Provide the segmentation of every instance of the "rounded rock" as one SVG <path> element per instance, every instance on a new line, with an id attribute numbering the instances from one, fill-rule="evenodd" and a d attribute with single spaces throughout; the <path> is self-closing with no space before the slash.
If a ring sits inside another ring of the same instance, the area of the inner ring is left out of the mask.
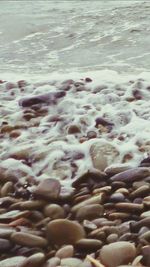
<path id="1" fill-rule="evenodd" d="M 37 197 L 41 197 L 45 199 L 57 199 L 60 193 L 61 186 L 59 181 L 55 179 L 47 178 L 49 179 L 46 179 L 40 182 L 36 189 L 35 189 L 34 193 Z"/>
<path id="2" fill-rule="evenodd" d="M 76 219 L 80 221 L 87 220 L 92 220 L 97 218 L 101 215 L 103 214 L 103 206 L 99 204 L 94 204 L 92 205 L 93 204 L 82 207 L 77 211 L 76 215 Z"/>
<path id="3" fill-rule="evenodd" d="M 108 267 L 116 267 L 119 265 L 127 264 L 131 262 L 132 262 L 136 255 L 136 249 L 133 243 L 132 245 L 130 242 L 121 241 L 119 242 L 112 243 L 103 247 L 100 252 L 100 258 L 103 264 L 107 266 Z"/>
<path id="4" fill-rule="evenodd" d="M 67 258 L 73 257 L 74 251 L 74 247 L 72 245 L 69 245 L 65 246 L 61 248 L 57 251 L 55 256 L 61 259 L 66 258 Z"/>
<path id="5" fill-rule="evenodd" d="M 47 240 L 42 237 L 41 237 L 27 233 L 21 232 L 16 232 L 11 235 L 11 240 L 15 243 L 19 245 L 21 245 L 29 247 L 46 247 L 48 243 Z"/>
<path id="6" fill-rule="evenodd" d="M 101 248 L 102 244 L 103 243 L 99 240 L 95 239 L 87 239 L 83 238 L 85 239 L 80 239 L 76 244 L 76 248 L 82 251 L 86 251 L 93 252 Z"/>
<path id="7" fill-rule="evenodd" d="M 79 223 L 65 219 L 56 219 L 58 220 L 54 220 L 48 224 L 47 229 L 47 233 L 50 243 L 57 245 L 61 245 L 68 244 L 72 245 L 85 236 L 85 232 L 83 228 Z"/>
<path id="8" fill-rule="evenodd" d="M 14 256 L 16 257 L 11 257 L 7 259 L 0 261 L 0 267 L 15 267 L 22 263 L 23 263 L 23 262 L 26 258 L 22 256 Z"/>
<path id="9" fill-rule="evenodd" d="M 0 238 L 0 253 L 7 252 L 9 252 L 10 248 L 11 250 L 12 245 L 10 241 L 5 239 Z"/>
<path id="10" fill-rule="evenodd" d="M 26 259 L 19 265 L 17 266 L 20 267 L 41 267 L 41 266 L 45 261 L 45 255 L 42 253 L 37 253 L 30 256 L 30 257 Z"/>
<path id="11" fill-rule="evenodd" d="M 71 267 L 79 267 L 82 262 L 80 259 L 76 258 L 65 258 L 67 259 L 62 259 L 61 262 L 61 266 L 65 266 L 66 267 L 66 266 Z"/>
<path id="12" fill-rule="evenodd" d="M 44 215 L 51 218 L 52 220 L 57 219 L 63 218 L 65 217 L 65 213 L 63 208 L 60 206 L 56 204 L 51 204 L 47 205 L 44 209 Z"/>

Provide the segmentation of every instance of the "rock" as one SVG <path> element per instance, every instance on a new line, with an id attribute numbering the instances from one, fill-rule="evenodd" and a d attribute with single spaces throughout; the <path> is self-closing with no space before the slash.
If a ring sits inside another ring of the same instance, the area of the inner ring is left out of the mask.
<path id="1" fill-rule="evenodd" d="M 17 266 L 20 267 L 41 267 L 41 266 L 45 261 L 45 255 L 42 253 L 37 253 L 32 255 L 26 259 L 19 265 Z"/>
<path id="2" fill-rule="evenodd" d="M 106 174 L 105 173 L 93 168 L 94 169 L 91 169 L 87 171 L 78 177 L 77 176 L 74 182 L 73 180 L 72 186 L 76 188 L 77 188 L 81 185 L 79 184 L 85 183 L 89 184 L 90 182 L 90 185 L 93 180 L 93 183 L 102 181 L 102 180 L 106 178 Z"/>
<path id="3" fill-rule="evenodd" d="M 142 254 L 143 258 L 142 261 L 144 264 L 144 265 L 148 267 L 149 265 L 150 267 L 150 245 L 148 245 L 143 247 L 142 248 Z"/>
<path id="4" fill-rule="evenodd" d="M 150 211 L 146 211 L 144 212 L 139 216 L 142 218 L 150 217 Z"/>
<path id="5" fill-rule="evenodd" d="M 63 208 L 60 206 L 56 204 L 50 204 L 46 206 L 45 205 L 44 211 L 44 215 L 51 218 L 52 220 L 56 219 L 60 219 L 65 217 L 65 213 Z"/>
<path id="6" fill-rule="evenodd" d="M 15 267 L 22 263 L 26 258 L 22 256 L 14 256 L 16 257 L 11 257 L 7 259 L 0 261 L 0 267 Z"/>
<path id="7" fill-rule="evenodd" d="M 49 240 L 51 244 L 60 245 L 68 244 L 72 245 L 82 238 L 84 238 L 85 234 L 83 227 L 78 223 L 73 221 L 70 221 L 66 219 L 58 219 L 56 220 L 51 221 L 53 222 L 48 223 L 47 228 L 47 235 Z"/>
<path id="8" fill-rule="evenodd" d="M 102 264 L 106 265 L 108 267 L 116 267 L 122 264 L 127 264 L 131 262 L 132 262 L 136 255 L 136 249 L 133 243 L 132 245 L 130 242 L 121 241 L 119 242 L 111 243 L 111 244 L 103 246 L 103 247 L 100 252 L 100 257 Z"/>
<path id="9" fill-rule="evenodd" d="M 10 241 L 5 239 L 0 238 L 0 253 L 9 252 L 10 248 L 11 250 L 12 245 Z"/>
<path id="10" fill-rule="evenodd" d="M 79 267 L 82 262 L 80 259 L 74 258 L 65 258 L 67 259 L 62 259 L 61 262 L 61 266 L 64 266 L 67 267 L 65 266 L 70 267 Z"/>
<path id="11" fill-rule="evenodd" d="M 136 168 L 133 168 L 120 173 L 115 175 L 110 178 L 111 181 L 116 181 L 129 182 L 133 182 L 137 180 L 141 180 L 150 175 L 150 169 L 145 167 L 140 167 Z"/>
<path id="12" fill-rule="evenodd" d="M 72 245 L 69 245 L 65 246 L 61 248 L 57 251 L 55 256 L 61 259 L 66 258 L 67 258 L 73 257 L 74 251 L 74 247 Z"/>
<path id="13" fill-rule="evenodd" d="M 106 142 L 99 141 L 92 144 L 90 150 L 90 154 L 93 164 L 93 166 L 97 169 L 101 170 L 102 171 L 111 164 L 115 163 L 118 158 L 119 154 L 118 150 L 112 145 L 110 143 Z"/>
<path id="14" fill-rule="evenodd" d="M 70 125 L 68 128 L 68 134 L 76 134 L 81 132 L 80 127 L 77 125 Z"/>
<path id="15" fill-rule="evenodd" d="M 0 215 L 0 222 L 3 221 L 9 221 L 18 219 L 24 217 L 28 217 L 30 215 L 30 211 L 23 211 L 17 210 L 13 210 L 8 212 L 7 212 Z"/>
<path id="16" fill-rule="evenodd" d="M 56 100 L 59 98 L 63 97 L 67 94 L 65 93 L 67 92 L 61 91 L 57 92 L 54 92 L 48 93 L 41 95 L 34 96 L 28 97 L 26 97 L 22 99 L 20 99 L 19 104 L 20 106 L 25 107 L 30 107 L 37 104 L 48 104 L 46 105 L 56 104 Z"/>
<path id="17" fill-rule="evenodd" d="M 43 247 L 47 246 L 48 243 L 46 239 L 38 236 L 23 232 L 16 232 L 11 235 L 11 240 L 15 243 L 19 245 L 30 247 L 39 247 L 43 248 Z"/>
<path id="18" fill-rule="evenodd" d="M 56 257 L 53 257 L 47 261 L 48 265 L 45 266 L 47 267 L 56 267 L 60 265 L 60 258 Z"/>
<path id="19" fill-rule="evenodd" d="M 10 181 L 9 181 L 5 183 L 1 189 L 1 197 L 4 197 L 8 195 L 8 194 L 13 192 L 13 183 Z"/>
<path id="20" fill-rule="evenodd" d="M 77 210 L 76 217 L 76 219 L 80 221 L 87 220 L 92 220 L 97 218 L 103 214 L 103 206 L 99 204 L 94 204 L 92 205 L 93 204 L 82 207 L 81 208 Z"/>
<path id="21" fill-rule="evenodd" d="M 0 238 L 9 238 L 9 236 L 13 233 L 17 231 L 12 227 L 11 227 L 8 225 L 2 225 L 4 226 L 0 225 Z"/>
<path id="22" fill-rule="evenodd" d="M 93 252 L 96 251 L 101 248 L 102 244 L 103 243 L 99 240 L 93 239 L 87 239 L 83 238 L 85 239 L 81 239 L 76 243 L 76 247 L 80 252 L 80 250 L 83 251 Z"/>
<path id="23" fill-rule="evenodd" d="M 87 199 L 72 207 L 71 211 L 73 212 L 77 212 L 79 209 L 88 205 L 95 204 L 101 204 L 103 201 L 104 194 L 102 193 L 98 194 L 100 195 L 92 196 L 92 197 Z"/>
<path id="24" fill-rule="evenodd" d="M 60 183 L 59 181 L 55 179 L 49 178 L 50 179 L 46 179 L 42 181 L 41 181 L 34 191 L 34 193 L 37 197 L 41 197 L 45 199 L 57 199 L 60 193 L 61 187 Z"/>

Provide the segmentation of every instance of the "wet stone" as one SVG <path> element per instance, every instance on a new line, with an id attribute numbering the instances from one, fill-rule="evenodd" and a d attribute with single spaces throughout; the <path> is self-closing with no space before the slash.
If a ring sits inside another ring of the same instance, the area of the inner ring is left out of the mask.
<path id="1" fill-rule="evenodd" d="M 41 198 L 40 197 L 47 199 L 57 199 L 59 197 L 61 186 L 59 181 L 58 180 L 49 178 L 50 179 L 46 179 L 42 181 L 41 181 L 34 191 L 34 193 L 37 197 Z"/>
<path id="2" fill-rule="evenodd" d="M 120 242 L 111 243 L 111 244 L 103 246 L 103 247 L 100 252 L 100 258 L 103 264 L 109 267 L 116 267 L 122 264 L 127 264 L 131 262 L 132 262 L 136 255 L 136 249 L 134 245 L 129 242 L 122 242 L 124 241 Z"/>
<path id="3" fill-rule="evenodd" d="M 25 259 L 25 257 L 21 256 L 14 256 L 16 257 L 11 257 L 7 259 L 0 261 L 0 267 L 15 267 L 22 263 L 23 263 L 23 262 Z"/>
<path id="4" fill-rule="evenodd" d="M 51 218 L 52 220 L 57 219 L 63 218 L 65 217 L 65 213 L 63 208 L 60 206 L 56 204 L 48 204 L 50 205 L 45 206 L 44 211 L 44 215 Z"/>
<path id="5" fill-rule="evenodd" d="M 60 265 L 60 260 L 61 262 L 60 258 L 56 257 L 53 257 L 47 261 L 47 263 L 46 267 L 56 267 Z"/>
<path id="6" fill-rule="evenodd" d="M 90 151 L 90 155 L 93 163 L 94 168 L 98 169 L 102 171 L 111 163 L 111 164 L 115 162 L 116 161 L 119 154 L 118 150 L 113 146 L 109 143 L 105 142 L 105 143 L 98 141 L 100 142 L 95 142 L 95 143 L 91 145 Z"/>
<path id="7" fill-rule="evenodd" d="M 87 220 L 92 220 L 102 215 L 103 213 L 103 206 L 99 204 L 94 204 L 92 205 L 93 204 L 82 207 L 77 211 L 76 215 L 76 219 L 80 221 Z"/>
<path id="8" fill-rule="evenodd" d="M 52 244 L 61 245 L 68 244 L 72 245 L 82 238 L 84 238 L 85 234 L 83 227 L 78 223 L 73 221 L 70 221 L 66 219 L 56 219 L 58 220 L 54 220 L 47 225 L 47 235 L 50 243 Z"/>
<path id="9" fill-rule="evenodd" d="M 9 240 L 0 238 L 0 253 L 9 252 L 12 247 L 12 245 L 10 241 Z"/>
<path id="10" fill-rule="evenodd" d="M 61 259 L 66 258 L 68 258 L 73 257 L 74 251 L 74 247 L 71 245 L 67 245 L 61 248 L 57 251 L 55 256 Z"/>
<path id="11" fill-rule="evenodd" d="M 61 266 L 65 266 L 66 267 L 66 266 L 73 267 L 79 267 L 82 262 L 80 259 L 75 258 L 71 257 L 71 258 L 62 259 L 61 262 Z"/>
<path id="12" fill-rule="evenodd" d="M 19 265 L 17 266 L 20 267 L 41 267 L 41 266 L 45 261 L 45 255 L 42 253 L 37 253 L 32 255 L 26 259 Z"/>
<path id="13" fill-rule="evenodd" d="M 15 243 L 19 245 L 30 247 L 46 247 L 48 243 L 46 239 L 32 234 L 20 232 L 16 232 L 11 235 L 11 240 Z"/>
<path id="14" fill-rule="evenodd" d="M 115 175 L 110 178 L 111 181 L 116 181 L 129 182 L 133 182 L 137 180 L 140 180 L 146 177 L 150 174 L 150 169 L 148 168 L 140 167 L 142 168 L 138 167 L 140 168 L 133 168 L 120 173 Z"/>
<path id="15" fill-rule="evenodd" d="M 3 221 L 9 221 L 18 219 L 24 217 L 28 217 L 30 214 L 30 212 L 28 211 L 13 210 L 8 212 L 7 212 L 0 215 L 0 222 Z"/>
<path id="16" fill-rule="evenodd" d="M 95 204 L 101 204 L 103 201 L 104 194 L 102 192 L 101 194 L 94 196 L 91 197 L 72 207 L 72 212 L 76 212 L 81 208 L 88 205 Z"/>
<path id="17" fill-rule="evenodd" d="M 99 240 L 93 239 L 81 239 L 76 243 L 76 247 L 78 250 L 92 252 L 96 251 L 101 248 L 102 244 L 103 243 Z"/>

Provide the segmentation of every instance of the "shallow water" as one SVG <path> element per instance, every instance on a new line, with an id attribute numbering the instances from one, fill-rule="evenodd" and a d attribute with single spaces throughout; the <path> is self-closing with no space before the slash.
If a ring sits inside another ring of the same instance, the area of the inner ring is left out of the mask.
<path id="1" fill-rule="evenodd" d="M 150 37 L 150 1 L 87 1 L 80 0 L 76 1 L 0 1 L 0 68 L 1 72 L 36 73 L 45 73 L 55 71 L 67 72 L 76 71 L 84 71 L 104 69 L 112 69 L 121 72 L 131 72 L 138 73 L 146 69 L 150 69 L 150 53 L 149 49 Z"/>

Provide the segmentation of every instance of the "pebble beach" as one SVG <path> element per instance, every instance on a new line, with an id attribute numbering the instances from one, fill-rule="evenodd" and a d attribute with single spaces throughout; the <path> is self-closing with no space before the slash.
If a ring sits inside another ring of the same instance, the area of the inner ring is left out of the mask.
<path id="1" fill-rule="evenodd" d="M 150 103 L 150 85 L 148 37 L 149 27 L 147 15 L 150 9 L 148 1 L 123 1 L 107 4 L 103 2 L 93 1 L 89 9 L 90 1 L 69 2 L 49 1 L 45 4 L 41 1 L 25 3 L 22 10 L 22 1 L 16 1 L 11 10 L 7 2 L 0 2 L 1 11 L 0 42 L 1 52 L 0 97 L 0 267 L 150 267 Z M 8 29 L 9 19 L 6 23 L 6 17 L 12 19 L 12 32 Z M 56 14 L 58 18 L 58 25 L 54 24 Z M 21 15 L 22 20 L 17 24 Z M 99 28 L 100 22 L 104 27 Z M 116 21 L 121 20 L 121 25 Z M 139 51 L 135 55 L 133 51 Z"/>

